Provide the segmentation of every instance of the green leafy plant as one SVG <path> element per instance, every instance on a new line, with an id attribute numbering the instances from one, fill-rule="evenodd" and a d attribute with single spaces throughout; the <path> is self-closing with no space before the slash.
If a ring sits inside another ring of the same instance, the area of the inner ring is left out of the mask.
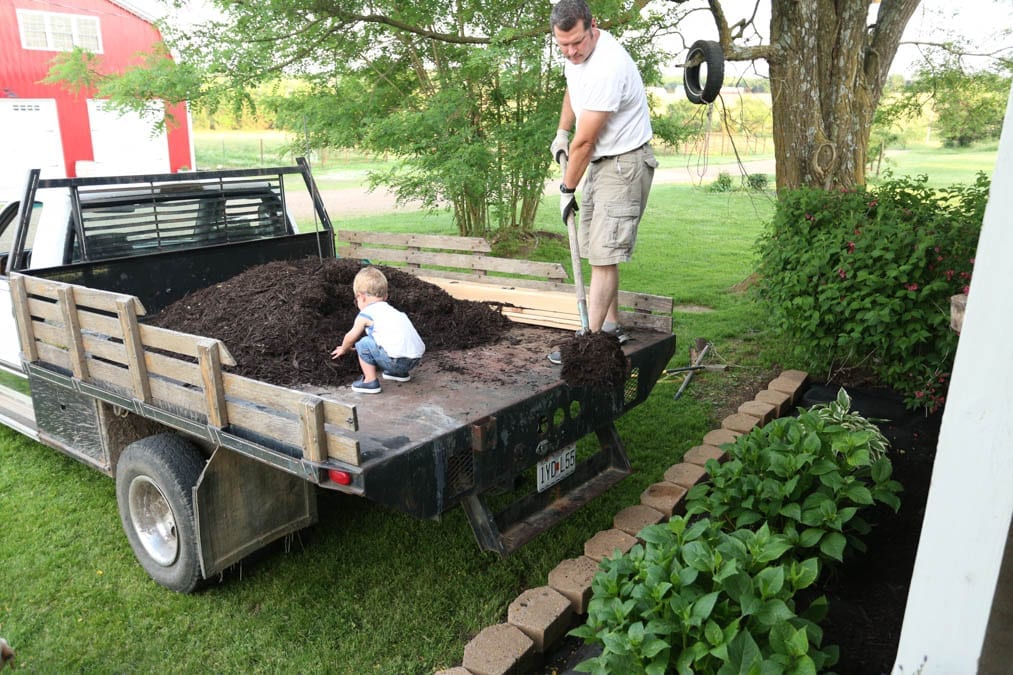
<path id="1" fill-rule="evenodd" d="M 751 190 L 762 191 L 767 189 L 769 184 L 769 178 L 767 174 L 756 173 L 747 175 L 747 185 Z"/>
<path id="2" fill-rule="evenodd" d="M 693 522 L 686 516 L 675 516 L 668 523 L 646 527 L 640 534 L 645 543 L 636 545 L 628 554 L 603 561 L 603 571 L 595 577 L 587 622 L 570 633 L 603 646 L 602 654 L 579 665 L 576 670 L 601 674 L 632 673 L 816 673 L 837 661 L 837 647 L 821 649 L 822 632 L 817 623 L 825 615 L 826 599 L 814 600 L 801 615 L 796 613 L 795 593 L 815 583 L 820 565 L 814 557 L 800 562 L 791 558 L 792 543 L 783 535 L 773 534 L 765 524 L 755 531 L 743 529 L 726 534 L 717 522 L 704 519 Z"/>
<path id="3" fill-rule="evenodd" d="M 703 514 L 730 527 L 741 528 L 764 522 L 803 552 L 796 555 L 817 555 L 824 563 L 843 560 L 847 548 L 865 551 L 861 538 L 871 528 L 860 512 L 878 502 L 899 510 L 901 485 L 891 479 L 892 464 L 886 455 L 887 441 L 875 425 L 850 409 L 851 401 L 843 388 L 834 402 L 802 410 L 798 416 L 781 418 L 736 439 L 736 443 L 725 446 L 730 459 L 722 465 L 712 460 L 706 463 L 710 481 L 696 485 L 687 495 L 687 514 Z"/>
<path id="4" fill-rule="evenodd" d="M 760 283 L 756 286 L 775 330 L 794 346 L 794 356 L 811 372 L 866 368 L 882 383 L 904 394 L 907 405 L 933 411 L 943 405 L 958 336 L 949 327 L 949 297 L 968 291 L 990 180 L 980 172 L 974 185 L 956 185 L 938 190 L 928 187 L 926 178 L 888 178 L 874 191 L 865 189 L 828 191 L 805 188 L 781 193 L 773 223 L 758 242 Z"/>
<path id="5" fill-rule="evenodd" d="M 734 187 L 731 175 L 726 172 L 722 171 L 708 189 L 713 192 L 728 192 L 733 191 Z"/>

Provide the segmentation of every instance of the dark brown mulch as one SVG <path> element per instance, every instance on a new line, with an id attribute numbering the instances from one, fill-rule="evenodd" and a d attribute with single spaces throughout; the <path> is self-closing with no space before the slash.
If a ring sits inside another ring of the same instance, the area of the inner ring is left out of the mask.
<path id="1" fill-rule="evenodd" d="M 281 386 L 312 385 L 332 385 L 359 373 L 358 361 L 353 353 L 332 361 L 330 354 L 353 323 L 357 313 L 352 290 L 353 277 L 363 264 L 351 259 L 320 259 L 312 257 L 293 261 L 279 261 L 257 266 L 220 284 L 195 292 L 170 305 L 149 322 L 173 330 L 221 339 L 238 363 L 232 372 Z M 388 278 L 390 304 L 408 314 L 426 345 L 428 353 L 469 348 L 497 341 L 508 331 L 511 321 L 485 303 L 457 300 L 438 287 L 394 268 L 379 266 Z"/>
<path id="2" fill-rule="evenodd" d="M 607 333 L 597 332 L 572 338 L 560 344 L 560 355 L 562 360 L 561 377 L 571 387 L 586 387 L 596 389 L 610 389 L 618 387 L 625 383 L 629 368 L 628 362 L 623 352 L 617 337 Z"/>

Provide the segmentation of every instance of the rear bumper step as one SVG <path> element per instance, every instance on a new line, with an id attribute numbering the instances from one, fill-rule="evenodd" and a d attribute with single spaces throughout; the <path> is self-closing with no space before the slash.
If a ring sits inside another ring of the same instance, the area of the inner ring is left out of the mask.
<path id="1" fill-rule="evenodd" d="M 523 497 L 496 514 L 492 513 L 483 495 L 469 495 L 461 502 L 480 548 L 507 556 L 542 532 L 551 528 L 631 474 L 631 466 L 614 426 L 610 425 L 596 432 L 602 447 L 600 451 L 577 466 L 573 474 L 558 484 L 541 493 L 533 492 Z"/>

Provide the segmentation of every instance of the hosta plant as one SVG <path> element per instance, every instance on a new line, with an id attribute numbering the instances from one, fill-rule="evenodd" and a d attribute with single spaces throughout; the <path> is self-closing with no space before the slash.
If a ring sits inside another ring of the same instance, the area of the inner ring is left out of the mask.
<path id="1" fill-rule="evenodd" d="M 826 601 L 821 597 L 799 614 L 795 594 L 814 583 L 820 567 L 816 557 L 798 561 L 791 555 L 792 543 L 783 535 L 773 534 L 766 525 L 726 533 L 716 521 L 676 516 L 666 523 L 647 527 L 639 533 L 645 543 L 636 545 L 628 554 L 603 561 L 602 570 L 595 578 L 586 623 L 570 633 L 602 646 L 602 654 L 577 666 L 578 671 L 604 674 L 665 673 L 818 673 L 837 662 L 837 647 L 821 648 L 822 632 L 817 623 L 825 615 Z"/>
<path id="2" fill-rule="evenodd" d="M 865 551 L 860 537 L 871 529 L 861 511 L 879 502 L 898 510 L 901 485 L 891 479 L 892 465 L 887 455 L 887 440 L 873 423 L 850 410 L 851 400 L 843 388 L 834 402 L 800 410 L 798 417 L 783 417 L 736 439 L 734 444 L 725 445 L 729 460 L 721 464 L 712 460 L 707 463 L 709 479 L 689 490 L 686 503 L 687 514 L 702 514 L 733 529 L 768 523 L 772 531 L 784 534 L 791 544 L 801 549 L 799 556 L 816 555 L 824 562 L 842 561 L 848 548 Z"/>

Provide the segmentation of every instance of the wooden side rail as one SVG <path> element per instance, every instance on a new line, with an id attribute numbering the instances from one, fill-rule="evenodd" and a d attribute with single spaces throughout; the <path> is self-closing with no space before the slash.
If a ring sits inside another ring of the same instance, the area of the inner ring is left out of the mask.
<path id="1" fill-rule="evenodd" d="M 137 319 L 146 313 L 138 298 L 14 273 L 11 277 L 12 300 L 17 320 L 22 353 L 28 361 L 53 365 L 72 373 L 74 378 L 169 412 L 182 409 L 211 428 L 228 431 L 230 427 L 242 429 L 283 445 L 300 447 L 305 459 L 316 463 L 332 458 L 353 465 L 360 464 L 359 442 L 340 432 L 357 430 L 356 407 L 226 372 L 221 367 L 235 365 L 235 360 L 221 341 L 142 324 Z"/>
<path id="2" fill-rule="evenodd" d="M 491 252 L 490 244 L 482 238 L 339 230 L 339 256 L 364 259 L 380 264 L 393 264 L 442 288 L 457 299 L 479 301 L 502 305 L 504 314 L 516 322 L 575 330 L 581 328 L 574 286 L 565 282 L 568 278 L 564 267 L 560 264 L 492 257 L 484 254 Z M 674 301 L 669 297 L 619 291 L 620 320 L 623 325 L 671 333 Z"/>

